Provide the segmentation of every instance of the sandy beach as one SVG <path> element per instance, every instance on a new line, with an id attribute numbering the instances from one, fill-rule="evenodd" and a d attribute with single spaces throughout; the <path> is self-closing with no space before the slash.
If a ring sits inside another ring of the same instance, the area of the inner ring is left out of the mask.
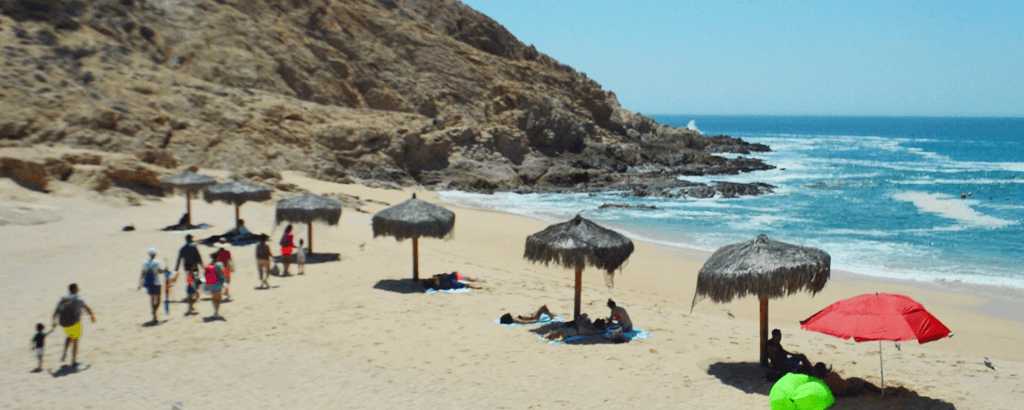
<path id="1" fill-rule="evenodd" d="M 460 294 L 401 293 L 388 286 L 389 281 L 411 278 L 411 243 L 372 237 L 370 217 L 387 206 L 371 202 L 362 213 L 346 208 L 337 227 L 314 225 L 314 251 L 339 254 L 339 261 L 306 265 L 307 275 L 270 279 L 271 290 L 259 290 L 253 246 L 231 248 L 238 267 L 231 286 L 233 300 L 220 308 L 225 321 L 206 321 L 213 309 L 206 297 L 195 305 L 201 314 L 185 317 L 184 285 L 173 288 L 171 310 L 157 326 L 143 326 L 150 318 L 147 295 L 136 288 L 139 269 L 151 246 L 172 265 L 185 234 L 158 230 L 178 220 L 186 202 L 180 194 L 132 206 L 67 183 L 53 182 L 50 195 L 27 190 L 6 179 L 0 179 L 0 213 L 31 224 L 1 224 L 0 270 L 1 320 L 6 336 L 0 342 L 0 409 L 165 409 L 180 401 L 186 409 L 383 408 L 461 409 L 594 408 L 767 408 L 770 385 L 757 368 L 758 346 L 757 299 L 747 298 L 720 306 L 705 300 L 689 313 L 697 272 L 709 254 L 636 241 L 636 250 L 609 290 L 597 269 L 583 272 L 583 311 L 593 317 L 607 316 L 606 300 L 611 297 L 628 310 L 636 327 L 651 332 L 653 337 L 624 344 L 553 345 L 539 339 L 533 327 L 504 327 L 491 322 L 505 313 L 529 314 L 544 303 L 557 314 L 572 318 L 573 271 L 533 264 L 522 258 L 525 237 L 546 227 L 548 222 L 503 213 L 462 208 L 439 202 L 437 192 L 381 189 L 328 183 L 285 172 L 285 180 L 317 194 L 343 193 L 395 205 L 416 192 L 419 198 L 448 207 L 457 214 L 453 240 L 420 240 L 420 275 L 456 271 L 485 281 L 482 289 Z M 782 329 L 786 348 L 833 365 L 844 377 L 860 377 L 879 384 L 878 342 L 857 343 L 799 329 L 799 321 L 840 299 L 873 292 L 900 293 L 916 299 L 955 333 L 954 337 L 926 344 L 882 342 L 887 397 L 839 398 L 833 409 L 1014 409 L 1024 398 L 1024 327 L 1017 314 L 1020 305 L 981 292 L 953 291 L 937 286 L 876 280 L 833 270 L 829 284 L 817 295 L 802 294 L 770 302 L 770 327 Z M 79 356 L 85 364 L 75 373 L 60 365 L 64 337 L 60 328 L 47 338 L 44 372 L 33 372 L 37 362 L 29 343 L 37 321 L 49 326 L 56 303 L 73 281 L 81 286 L 81 295 L 96 314 L 96 323 L 85 321 Z M 196 237 L 222 233 L 231 227 L 235 207 L 192 200 L 193 221 L 214 225 Z M 241 216 L 252 231 L 279 237 L 284 227 L 274 227 L 274 201 L 242 205 Z M 996 371 L 982 365 L 983 355 L 992 358 Z M 306 238 L 305 226 L 296 226 L 296 238 Z M 203 171 L 206 175 L 227 176 L 223 171 Z M 205 259 L 213 250 L 200 246 Z M 131 223 L 136 231 L 120 230 Z"/>

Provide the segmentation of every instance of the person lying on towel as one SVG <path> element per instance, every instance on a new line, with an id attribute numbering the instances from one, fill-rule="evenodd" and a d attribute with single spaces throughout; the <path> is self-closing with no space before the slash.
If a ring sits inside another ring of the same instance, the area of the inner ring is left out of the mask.
<path id="1" fill-rule="evenodd" d="M 540 322 L 542 314 L 546 314 L 550 318 L 554 318 L 555 316 L 548 308 L 546 305 L 542 305 L 534 314 L 528 315 L 520 315 L 514 316 L 509 313 L 504 314 L 500 319 L 500 324 L 510 324 L 514 323 L 527 324 Z"/>
<path id="2" fill-rule="evenodd" d="M 472 281 L 476 281 L 455 272 L 454 272 L 450 274 L 443 273 L 435 275 L 431 278 L 422 280 L 423 287 L 426 289 L 445 290 L 454 290 L 466 288 L 475 289 L 480 289 L 480 287 L 470 284 L 465 284 L 459 280 Z"/>

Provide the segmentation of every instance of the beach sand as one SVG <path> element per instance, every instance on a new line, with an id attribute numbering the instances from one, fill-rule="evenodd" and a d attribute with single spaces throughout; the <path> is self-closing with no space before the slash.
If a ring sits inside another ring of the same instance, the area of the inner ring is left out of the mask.
<path id="1" fill-rule="evenodd" d="M 652 332 L 653 337 L 624 344 L 553 345 L 539 339 L 533 327 L 504 327 L 491 322 L 506 312 L 528 314 L 544 303 L 563 317 L 572 317 L 573 271 L 533 264 L 522 258 L 525 237 L 546 227 L 549 223 L 520 216 L 442 204 L 457 213 L 453 240 L 420 240 L 420 276 L 453 271 L 484 280 L 484 289 L 458 294 L 403 293 L 394 284 L 411 277 L 411 242 L 372 237 L 370 217 L 385 205 L 364 205 L 365 214 L 346 208 L 338 226 L 314 225 L 314 251 L 339 254 L 340 261 L 306 265 L 307 275 L 269 279 L 273 289 L 259 291 L 253 247 L 231 248 L 238 267 L 231 286 L 233 300 L 220 307 L 225 321 L 206 321 L 213 308 L 205 298 L 196 305 L 200 315 L 185 317 L 184 287 L 180 282 L 172 291 L 171 313 L 158 326 L 143 326 L 150 318 L 147 295 L 136 289 L 139 269 L 151 246 L 172 265 L 185 234 L 158 230 L 177 221 L 185 207 L 181 194 L 133 206 L 56 181 L 50 194 L 31 192 L 0 178 L 0 234 L 4 239 L 0 251 L 0 319 L 5 335 L 0 344 L 0 409 L 165 409 L 180 401 L 186 409 L 382 408 L 492 409 L 767 408 L 770 386 L 758 369 L 758 300 L 749 297 L 718 306 L 705 299 L 689 312 L 698 270 L 708 254 L 636 241 L 636 250 L 609 290 L 597 269 L 583 271 L 583 311 L 595 318 L 607 315 L 606 301 L 610 296 L 629 311 L 636 327 Z M 840 299 L 873 292 L 904 293 L 918 301 L 956 333 L 955 337 L 921 345 L 909 340 L 898 351 L 891 342 L 882 342 L 887 397 L 838 398 L 834 409 L 1014 409 L 1024 400 L 1024 323 L 998 313 L 1013 306 L 996 298 L 920 285 L 872 280 L 833 270 L 832 280 L 818 295 L 801 294 L 770 302 L 770 327 L 783 330 L 783 346 L 834 366 L 843 375 L 879 383 L 879 342 L 857 343 L 799 329 L 799 321 Z M 73 281 L 80 285 L 82 296 L 97 314 L 97 323 L 85 322 L 80 351 L 81 369 L 74 373 L 60 364 L 61 329 L 47 338 L 45 372 L 33 373 L 37 361 L 29 343 L 37 321 L 48 325 L 56 303 Z M 286 173 L 285 179 L 317 194 L 339 192 L 396 205 L 414 192 L 333 184 Z M 214 227 L 194 234 L 199 238 L 231 229 L 234 207 L 193 200 L 193 222 L 208 222 Z M 242 205 L 241 216 L 252 231 L 272 234 L 274 255 L 282 228 L 273 226 L 275 200 Z M 415 191 L 421 199 L 439 204 L 436 192 Z M 982 366 L 982 356 L 992 357 L 996 371 Z M 296 238 L 306 238 L 306 226 L 295 225 Z M 205 259 L 213 250 L 200 246 Z M 131 223 L 136 231 L 120 230 Z"/>

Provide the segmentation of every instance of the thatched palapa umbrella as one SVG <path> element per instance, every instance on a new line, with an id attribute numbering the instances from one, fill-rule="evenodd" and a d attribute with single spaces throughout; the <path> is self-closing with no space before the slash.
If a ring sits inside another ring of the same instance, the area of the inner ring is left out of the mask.
<path id="1" fill-rule="evenodd" d="M 340 201 L 334 199 L 316 195 L 309 193 L 300 196 L 279 202 L 276 207 L 275 218 L 275 223 L 287 222 L 308 224 L 309 252 L 313 252 L 312 222 L 321 221 L 333 226 L 338 224 L 342 213 L 342 207 Z"/>
<path id="2" fill-rule="evenodd" d="M 210 203 L 218 201 L 234 204 L 236 208 L 236 228 L 239 218 L 239 207 L 246 202 L 253 201 L 262 202 L 270 199 L 272 190 L 267 187 L 236 180 L 208 187 L 203 191 L 203 199 Z"/>
<path id="3" fill-rule="evenodd" d="M 190 171 L 184 171 L 184 172 L 163 180 L 161 180 L 161 184 L 166 188 L 178 189 L 183 190 L 186 194 L 187 224 L 191 225 L 191 211 L 190 200 L 192 194 L 199 191 L 208 186 L 217 183 L 214 179 L 206 176 L 200 175 Z"/>
<path id="4" fill-rule="evenodd" d="M 399 241 L 409 238 L 413 239 L 413 279 L 418 281 L 418 239 L 422 236 L 449 239 L 453 232 L 455 213 L 440 206 L 421 201 L 413 194 L 412 198 L 396 205 L 379 212 L 372 217 L 372 226 L 374 237 L 391 235 Z"/>
<path id="5" fill-rule="evenodd" d="M 768 337 L 768 299 L 784 297 L 805 289 L 815 294 L 823 289 L 830 276 L 830 255 L 818 249 L 789 244 L 773 240 L 762 234 L 756 238 L 743 242 L 722 247 L 709 257 L 699 273 L 691 311 L 700 298 L 709 297 L 716 303 L 728 302 L 733 299 L 751 294 L 758 296 L 760 303 L 760 363 L 767 366 L 766 344 Z"/>
<path id="6" fill-rule="evenodd" d="M 622 235 L 593 223 L 577 214 L 572 220 L 550 226 L 544 230 L 531 235 L 526 240 L 524 258 L 534 262 L 541 262 L 546 265 L 552 262 L 575 270 L 575 287 L 574 320 L 580 317 L 582 271 L 585 266 L 589 265 L 606 271 L 609 277 L 625 262 L 634 250 L 634 245 L 630 240 Z"/>

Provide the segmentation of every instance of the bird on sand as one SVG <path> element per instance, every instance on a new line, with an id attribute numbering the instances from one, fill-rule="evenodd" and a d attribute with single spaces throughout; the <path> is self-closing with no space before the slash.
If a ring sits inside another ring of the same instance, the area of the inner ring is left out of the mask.
<path id="1" fill-rule="evenodd" d="M 984 365 L 989 368 L 993 370 L 995 370 L 995 369 L 991 360 L 986 356 L 983 361 Z"/>
<path id="2" fill-rule="evenodd" d="M 732 309 L 728 309 L 727 311 L 727 315 L 731 318 L 736 318 L 731 310 Z"/>
<path id="3" fill-rule="evenodd" d="M 895 342 L 895 346 L 898 351 L 901 350 L 901 346 L 900 342 Z"/>
<path id="4" fill-rule="evenodd" d="M 359 248 L 363 248 L 365 246 L 365 242 L 361 242 L 363 243 L 360 243 Z"/>

